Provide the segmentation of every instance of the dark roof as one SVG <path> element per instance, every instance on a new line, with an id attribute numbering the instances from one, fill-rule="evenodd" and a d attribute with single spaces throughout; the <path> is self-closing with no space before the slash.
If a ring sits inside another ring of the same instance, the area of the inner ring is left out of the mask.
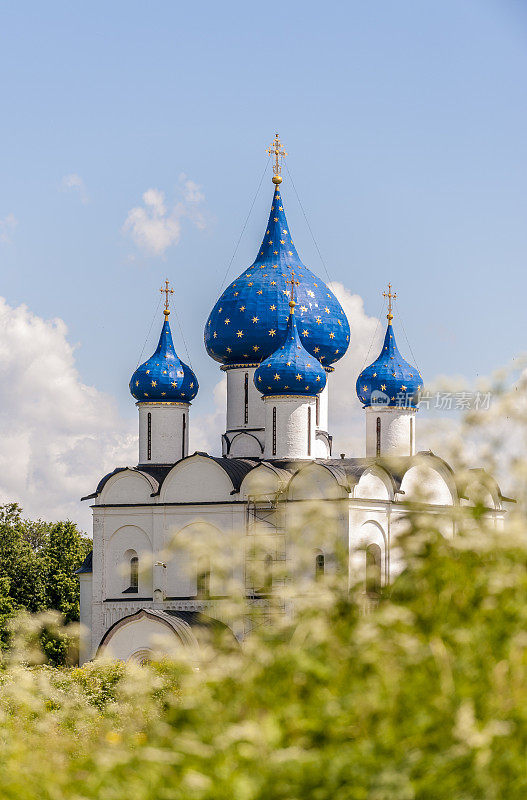
<path id="1" fill-rule="evenodd" d="M 75 574 L 92 573 L 93 569 L 93 551 L 90 551 L 84 560 L 82 564 Z"/>

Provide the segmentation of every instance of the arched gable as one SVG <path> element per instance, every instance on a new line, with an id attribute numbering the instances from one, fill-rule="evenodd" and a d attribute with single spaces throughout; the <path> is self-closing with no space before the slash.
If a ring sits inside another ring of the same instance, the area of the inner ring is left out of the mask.
<path id="1" fill-rule="evenodd" d="M 225 469 L 213 458 L 197 453 L 178 462 L 170 471 L 163 482 L 160 492 L 160 503 L 176 502 L 232 501 L 232 494 L 235 489 L 233 482 Z"/>
<path id="2" fill-rule="evenodd" d="M 323 499 L 328 500 L 333 499 L 344 498 L 348 496 L 346 489 L 341 486 L 333 472 L 322 464 L 316 462 L 312 462 L 301 467 L 295 474 L 291 480 L 289 486 L 289 498 L 295 500 L 304 499 L 308 500 Z"/>
<path id="3" fill-rule="evenodd" d="M 237 457 L 241 458 L 246 457 L 253 457 L 256 451 L 263 455 L 264 448 L 259 438 L 253 433 L 245 431 L 241 431 L 234 436 L 230 441 L 228 445 L 227 452 L 230 457 Z"/>
<path id="4" fill-rule="evenodd" d="M 152 495 L 157 489 L 157 485 L 149 475 L 138 470 L 130 468 L 126 468 L 122 470 L 117 471 L 106 479 L 98 495 L 97 504 L 150 504 L 155 502 Z"/>
<path id="5" fill-rule="evenodd" d="M 292 474 L 286 470 L 276 467 L 269 463 L 261 463 L 248 473 L 243 480 L 240 489 L 240 497 L 257 497 L 263 499 L 274 499 L 278 495 L 286 491 Z"/>
<path id="6" fill-rule="evenodd" d="M 458 497 L 452 472 L 441 459 L 433 457 L 421 458 L 417 457 L 414 463 L 405 471 L 401 484 L 401 500 L 408 502 L 425 502 L 433 505 L 450 506 L 458 503 Z"/>
<path id="7" fill-rule="evenodd" d="M 394 481 L 388 472 L 382 467 L 378 465 L 373 465 L 364 471 L 353 491 L 353 497 L 358 498 L 388 501 L 393 499 L 394 495 Z"/>

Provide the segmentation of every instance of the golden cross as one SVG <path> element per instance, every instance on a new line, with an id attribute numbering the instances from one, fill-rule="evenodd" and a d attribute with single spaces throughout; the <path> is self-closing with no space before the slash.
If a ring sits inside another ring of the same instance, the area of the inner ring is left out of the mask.
<path id="1" fill-rule="evenodd" d="M 289 305 L 292 313 L 294 313 L 294 309 L 296 305 L 294 298 L 294 287 L 299 285 L 299 281 L 295 279 L 295 272 L 292 268 L 291 273 L 291 280 L 285 282 L 291 284 L 291 293 Z"/>
<path id="2" fill-rule="evenodd" d="M 170 314 L 169 305 L 169 295 L 174 293 L 174 290 L 171 288 L 169 288 L 169 282 L 167 278 L 165 281 L 165 287 L 160 289 L 160 293 L 165 293 L 165 306 L 164 310 L 165 320 L 167 320 Z"/>
<path id="3" fill-rule="evenodd" d="M 397 299 L 397 294 L 391 292 L 392 286 L 390 282 L 388 285 L 388 293 L 383 292 L 383 297 L 388 298 L 388 311 L 387 318 L 390 324 L 393 319 L 392 308 L 392 300 Z"/>
<path id="4" fill-rule="evenodd" d="M 273 183 L 278 184 L 282 182 L 281 173 L 281 168 L 280 159 L 283 159 L 287 154 L 283 146 L 280 141 L 278 132 L 275 137 L 275 138 L 267 150 L 267 155 L 275 157 L 275 162 L 273 165 Z"/>

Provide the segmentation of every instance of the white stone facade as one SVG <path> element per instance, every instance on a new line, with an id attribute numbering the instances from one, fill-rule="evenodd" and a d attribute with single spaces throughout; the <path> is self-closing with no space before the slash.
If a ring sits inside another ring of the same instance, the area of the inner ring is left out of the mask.
<path id="1" fill-rule="evenodd" d="M 190 403 L 160 402 L 138 402 L 137 406 L 139 411 L 139 464 L 170 464 L 185 457 L 188 453 L 189 429 L 189 415 Z"/>
<path id="2" fill-rule="evenodd" d="M 415 454 L 415 440 L 416 408 L 393 407 L 376 405 L 365 408 L 366 436 L 366 457 L 387 456 L 410 456 Z"/>

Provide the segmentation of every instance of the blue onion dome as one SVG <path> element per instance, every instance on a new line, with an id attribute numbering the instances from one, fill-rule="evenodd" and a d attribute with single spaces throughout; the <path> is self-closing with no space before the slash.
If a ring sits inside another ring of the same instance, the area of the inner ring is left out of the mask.
<path id="1" fill-rule="evenodd" d="M 130 391 L 133 397 L 140 402 L 189 402 L 196 396 L 199 386 L 197 379 L 192 369 L 179 358 L 175 351 L 170 326 L 168 320 L 169 310 L 165 308 L 165 319 L 157 348 L 153 355 L 136 369 L 130 381 Z"/>
<path id="2" fill-rule="evenodd" d="M 323 390 L 326 384 L 326 371 L 319 361 L 308 352 L 301 341 L 297 327 L 297 319 L 295 315 L 295 303 L 292 299 L 289 304 L 290 312 L 282 345 L 259 365 L 254 374 L 254 383 L 256 387 L 264 396 L 283 395 L 297 395 L 312 396 L 317 394 Z"/>
<path id="3" fill-rule="evenodd" d="M 418 400 L 418 395 L 423 383 L 419 370 L 404 360 L 399 351 L 396 342 L 392 322 L 393 318 L 390 299 L 387 330 L 381 352 L 376 360 L 362 371 L 357 380 L 356 389 L 359 400 L 367 407 L 373 405 L 416 407 Z"/>
<path id="4" fill-rule="evenodd" d="M 289 284 L 293 271 L 299 283 L 296 291 L 298 332 L 305 350 L 327 367 L 342 357 L 349 346 L 350 330 L 347 318 L 338 300 L 325 283 L 301 262 L 291 235 L 278 185 L 276 185 L 266 232 L 255 262 L 225 290 L 211 312 L 205 327 L 204 338 L 207 351 L 212 358 L 226 366 L 256 366 L 276 349 L 277 343 L 283 340 L 288 323 Z"/>

